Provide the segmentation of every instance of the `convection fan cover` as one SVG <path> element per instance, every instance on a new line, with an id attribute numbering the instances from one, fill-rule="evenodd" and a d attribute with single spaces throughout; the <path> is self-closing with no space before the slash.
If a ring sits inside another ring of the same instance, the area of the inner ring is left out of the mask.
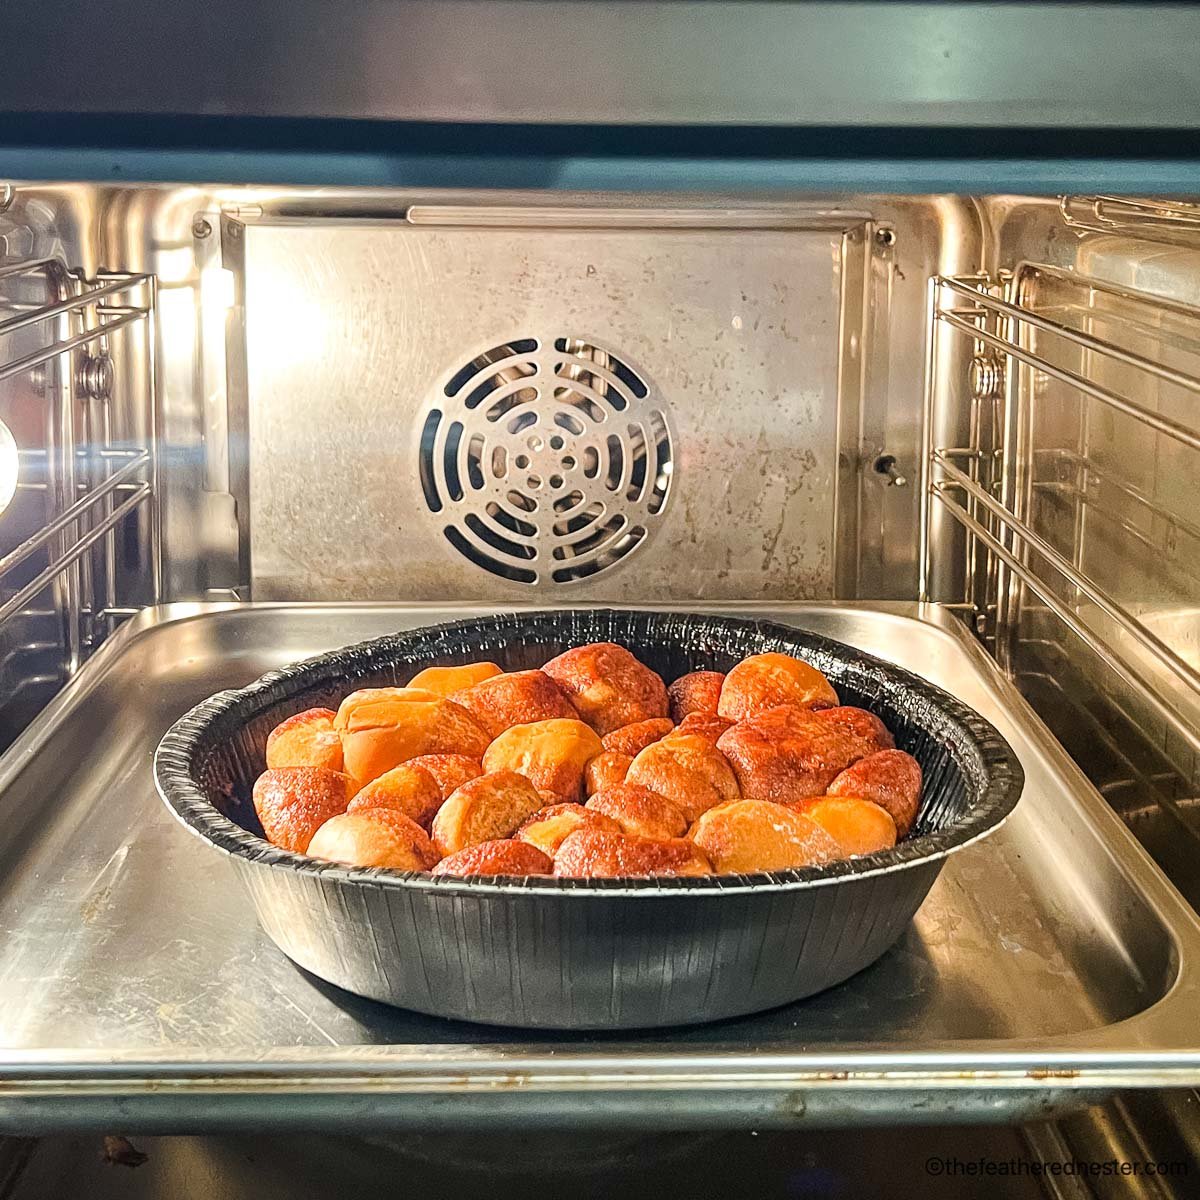
<path id="1" fill-rule="evenodd" d="M 420 475 L 427 508 L 441 520 L 444 538 L 466 559 L 494 575 L 523 584 L 570 584 L 612 569 L 650 539 L 669 502 L 674 464 L 672 435 L 665 406 L 649 377 L 619 352 L 580 338 L 527 336 L 502 343 L 471 358 L 445 381 L 424 411 L 419 452 Z"/>

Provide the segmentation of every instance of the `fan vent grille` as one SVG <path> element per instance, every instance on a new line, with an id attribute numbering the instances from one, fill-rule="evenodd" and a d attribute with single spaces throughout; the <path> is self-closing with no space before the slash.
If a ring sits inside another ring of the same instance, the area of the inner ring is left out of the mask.
<path id="1" fill-rule="evenodd" d="M 587 339 L 524 337 L 494 346 L 455 370 L 426 409 L 420 439 L 419 470 L 428 511 L 442 518 L 442 535 L 459 554 L 491 574 L 526 585 L 575 583 L 616 567 L 650 538 L 669 501 L 674 468 L 672 435 L 665 407 L 647 377 L 620 355 Z"/>

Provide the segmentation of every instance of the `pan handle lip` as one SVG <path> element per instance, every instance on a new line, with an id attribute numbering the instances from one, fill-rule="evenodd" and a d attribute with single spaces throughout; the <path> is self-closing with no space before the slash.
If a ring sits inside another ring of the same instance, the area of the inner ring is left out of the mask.
<path id="1" fill-rule="evenodd" d="M 890 682 L 930 702 L 943 716 L 964 729 L 987 783 L 968 812 L 943 829 L 905 841 L 890 849 L 833 864 L 752 875 L 605 880 L 553 878 L 548 876 L 465 878 L 374 868 L 354 868 L 281 850 L 236 824 L 208 801 L 192 773 L 196 758 L 217 720 L 287 686 L 299 676 L 316 685 L 337 674 L 339 661 L 359 654 L 383 655 L 398 644 L 484 628 L 499 633 L 528 621 L 586 619 L 607 624 L 614 619 L 682 620 L 690 614 L 647 609 L 567 608 L 503 613 L 405 630 L 332 651 L 271 671 L 241 688 L 222 690 L 200 702 L 173 723 L 156 748 L 153 764 L 156 787 L 169 810 L 193 834 L 220 851 L 254 865 L 297 872 L 333 883 L 388 889 L 432 891 L 440 895 L 642 897 L 767 894 L 827 886 L 932 865 L 994 833 L 1006 821 L 1020 798 L 1025 776 L 1015 752 L 990 722 L 948 693 L 912 673 L 832 639 L 765 619 L 696 613 L 691 619 L 715 623 L 727 630 L 742 630 L 790 643 L 799 653 L 816 648 L 852 670 L 856 664 L 881 671 Z"/>

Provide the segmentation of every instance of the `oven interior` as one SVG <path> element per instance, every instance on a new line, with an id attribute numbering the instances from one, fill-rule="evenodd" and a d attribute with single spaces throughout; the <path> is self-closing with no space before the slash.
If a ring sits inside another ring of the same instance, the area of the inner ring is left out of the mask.
<path id="1" fill-rule="evenodd" d="M 777 606 L 811 602 L 921 602 L 965 625 L 1192 906 L 1200 902 L 1200 518 L 1192 507 L 1200 452 L 1200 202 L 1104 196 L 831 195 L 727 197 L 28 183 L 0 192 L 0 748 L 15 742 L 128 622 L 148 621 L 158 605 L 366 603 L 448 612 L 458 606 L 623 604 Z M 1197 1147 L 1194 1093 L 1131 1093 L 1096 1109 L 1014 1132 L 1029 1146 L 1114 1147 L 1147 1135 Z"/>

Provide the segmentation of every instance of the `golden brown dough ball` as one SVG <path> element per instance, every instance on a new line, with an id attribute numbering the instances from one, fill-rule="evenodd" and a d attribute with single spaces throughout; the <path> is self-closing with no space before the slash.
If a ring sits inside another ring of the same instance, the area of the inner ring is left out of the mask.
<path id="1" fill-rule="evenodd" d="M 351 800 L 347 811 L 352 812 L 375 808 L 382 808 L 401 813 L 426 830 L 442 802 L 440 789 L 430 773 L 410 760 L 383 774 L 358 791 Z"/>
<path id="2" fill-rule="evenodd" d="M 577 829 L 587 827 L 619 833 L 619 826 L 603 814 L 573 803 L 549 805 L 532 814 L 517 830 L 514 837 L 533 845 L 552 858 L 564 839 Z"/>
<path id="3" fill-rule="evenodd" d="M 703 737 L 715 746 L 723 734 L 736 723 L 715 713 L 694 712 L 683 718 L 676 731 L 681 734 L 693 734 Z"/>
<path id="4" fill-rule="evenodd" d="M 836 840 L 847 857 L 867 854 L 895 846 L 897 838 L 896 825 L 887 811 L 872 802 L 850 797 L 824 796 L 790 803 L 787 807 L 794 809 L 817 823 Z"/>
<path id="5" fill-rule="evenodd" d="M 600 738 L 586 725 L 577 719 L 553 719 L 513 727 L 500 734 L 487 749 L 483 757 L 484 769 L 489 772 L 504 770 L 517 772 L 524 776 L 537 788 L 561 802 L 576 802 L 581 799 L 583 775 L 587 762 L 603 750 Z"/>
<path id="6" fill-rule="evenodd" d="M 713 807 L 702 815 L 691 829 L 689 837 L 707 856 L 718 874 L 762 872 L 822 864 L 844 857 L 841 847 L 829 833 L 813 820 L 783 805 L 759 800 L 739 800 Z"/>
<path id="7" fill-rule="evenodd" d="M 512 726 L 559 718 L 578 720 L 578 714 L 556 683 L 541 670 L 529 670 L 497 675 L 455 694 L 454 700 L 468 710 L 493 739 Z"/>
<path id="8" fill-rule="evenodd" d="M 484 842 L 467 848 L 441 860 L 432 870 L 432 875 L 467 876 L 487 876 L 504 875 L 513 876 L 550 875 L 553 868 L 552 859 L 528 842 L 503 839 Z"/>
<path id="9" fill-rule="evenodd" d="M 611 643 L 595 643 L 565 651 L 542 667 L 568 697 L 584 721 L 602 736 L 629 724 L 668 715 L 667 692 L 662 679 L 624 647 Z"/>
<path id="10" fill-rule="evenodd" d="M 354 781 L 347 775 L 324 768 L 300 766 L 269 769 L 258 778 L 253 789 L 253 803 L 267 839 L 276 846 L 298 853 L 305 853 L 315 832 L 326 820 L 345 811 L 355 789 Z"/>
<path id="11" fill-rule="evenodd" d="M 510 770 L 498 770 L 468 781 L 444 802 L 433 819 L 431 830 L 434 844 L 440 856 L 447 856 L 482 842 L 507 838 L 533 813 L 545 805 L 542 796 L 527 778 Z"/>
<path id="12" fill-rule="evenodd" d="M 427 690 L 447 698 L 452 698 L 454 694 L 501 673 L 501 668 L 489 661 L 456 666 L 434 666 L 423 669 L 408 682 L 407 688 Z"/>
<path id="13" fill-rule="evenodd" d="M 655 840 L 592 829 L 581 829 L 568 836 L 561 845 L 554 859 L 554 875 L 560 877 L 588 878 L 701 876 L 711 873 L 710 865 L 702 852 L 688 839 Z"/>
<path id="14" fill-rule="evenodd" d="M 895 748 L 894 738 L 881 719 L 869 711 L 851 706 L 837 706 L 831 708 L 814 711 L 814 716 L 821 722 L 827 724 L 841 732 L 861 741 L 863 756 L 882 750 Z"/>
<path id="15" fill-rule="evenodd" d="M 839 704 L 838 696 L 826 677 L 818 670 L 802 660 L 782 653 L 764 653 L 747 657 L 728 672 L 723 683 L 717 710 L 720 715 L 735 721 L 740 721 L 757 713 L 783 705 L 791 705 L 805 709 L 832 707 Z"/>
<path id="16" fill-rule="evenodd" d="M 597 793 L 588 800 L 586 807 L 611 819 L 624 834 L 659 840 L 679 838 L 687 832 L 688 822 L 679 808 L 664 796 L 636 784 L 620 784 Z"/>
<path id="17" fill-rule="evenodd" d="M 477 759 L 465 755 L 448 753 L 424 755 L 408 760 L 408 765 L 419 767 L 424 770 L 435 780 L 443 801 L 463 784 L 483 774 L 482 763 Z"/>
<path id="18" fill-rule="evenodd" d="M 604 751 L 588 761 L 585 767 L 584 780 L 585 790 L 588 795 L 592 795 L 607 788 L 624 782 L 628 769 L 632 762 L 631 756 L 611 751 Z"/>
<path id="19" fill-rule="evenodd" d="M 343 751 L 340 737 L 334 727 L 334 711 L 323 708 L 314 708 L 291 716 L 275 727 L 269 735 L 266 744 L 266 763 L 268 768 L 297 767 L 319 767 L 336 771 L 343 771 Z"/>
<path id="20" fill-rule="evenodd" d="M 725 678 L 723 672 L 700 670 L 679 677 L 668 688 L 670 716 L 676 723 L 680 723 L 690 714 L 717 714 L 721 689 Z"/>
<path id="21" fill-rule="evenodd" d="M 717 744 L 732 766 L 744 797 L 781 802 L 803 799 L 825 793 L 835 777 L 860 755 L 861 742 L 816 719 L 813 713 L 787 704 L 755 715 L 740 722 L 721 736 Z"/>
<path id="22" fill-rule="evenodd" d="M 602 742 L 606 751 L 613 751 L 626 755 L 632 759 L 644 748 L 659 740 L 674 730 L 674 723 L 668 718 L 653 718 L 621 727 L 603 736 Z"/>
<path id="23" fill-rule="evenodd" d="M 385 809 L 366 809 L 354 813 L 349 812 L 330 818 L 314 834 L 308 850 L 310 856 L 360 867 L 379 867 L 410 871 L 424 871 L 433 866 L 438 857 L 425 831 L 401 813 Z"/>
<path id="24" fill-rule="evenodd" d="M 838 774 L 831 782 L 827 790 L 830 795 L 855 797 L 873 802 L 886 810 L 895 822 L 898 836 L 903 837 L 909 833 L 918 815 L 922 785 L 922 773 L 920 765 L 913 757 L 902 751 L 891 749 L 870 754 Z"/>
<path id="25" fill-rule="evenodd" d="M 719 750 L 709 740 L 696 735 L 675 733 L 646 748 L 635 758 L 626 775 L 626 783 L 641 785 L 664 796 L 675 804 L 690 823 L 708 808 L 725 801 L 737 798 L 740 794 L 738 783 L 730 764 Z"/>
<path id="26" fill-rule="evenodd" d="M 480 759 L 491 739 L 465 709 L 433 692 L 408 688 L 374 688 L 354 692 L 342 701 L 335 718 L 335 726 L 341 734 L 346 771 L 362 786 L 403 762 L 426 754 L 454 753 Z"/>

